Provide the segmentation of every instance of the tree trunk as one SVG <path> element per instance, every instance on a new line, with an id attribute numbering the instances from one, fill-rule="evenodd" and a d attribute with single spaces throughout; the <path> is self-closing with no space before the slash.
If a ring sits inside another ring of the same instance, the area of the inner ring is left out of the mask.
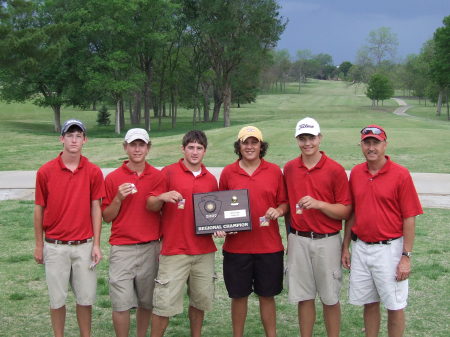
<path id="1" fill-rule="evenodd" d="M 210 120 L 209 111 L 210 113 L 210 101 L 209 90 L 210 86 L 208 83 L 204 82 L 200 85 L 202 91 L 203 105 L 203 121 L 205 122 L 209 122 Z"/>
<path id="2" fill-rule="evenodd" d="M 120 134 L 121 133 L 121 129 L 120 108 L 120 99 L 117 99 L 116 102 L 115 119 L 115 130 L 116 134 Z"/>
<path id="3" fill-rule="evenodd" d="M 61 118 L 60 113 L 61 105 L 52 105 L 52 109 L 54 113 L 54 128 L 55 132 L 60 133 L 61 133 Z"/>
<path id="4" fill-rule="evenodd" d="M 197 106 L 198 105 L 194 104 L 193 113 L 193 118 L 192 123 L 195 128 L 197 117 Z"/>
<path id="5" fill-rule="evenodd" d="M 140 122 L 141 110 L 141 102 L 142 96 L 140 91 L 138 91 L 134 93 L 134 102 L 131 115 L 131 124 L 136 125 L 138 125 Z"/>
<path id="6" fill-rule="evenodd" d="M 217 86 L 215 84 L 214 89 L 214 102 L 213 113 L 212 122 L 217 122 L 219 118 L 219 115 L 222 103 L 223 103 L 223 97 L 221 92 Z"/>
<path id="7" fill-rule="evenodd" d="M 173 92 L 177 89 L 172 88 L 171 93 L 171 115 L 172 129 L 176 127 L 176 107 L 177 103 L 176 98 L 176 92 Z"/>
<path id="8" fill-rule="evenodd" d="M 120 99 L 120 123 L 122 130 L 125 126 L 125 124 L 124 109 L 125 111 L 124 107 L 124 103 L 123 99 Z"/>
<path id="9" fill-rule="evenodd" d="M 438 99 L 437 105 L 436 116 L 440 116 L 441 114 L 442 103 L 443 93 L 443 89 L 440 89 Z"/>
<path id="10" fill-rule="evenodd" d="M 446 90 L 446 101 L 447 115 L 447 119 L 450 120 L 449 102 L 448 87 Z"/>
<path id="11" fill-rule="evenodd" d="M 141 60 L 141 67 L 145 74 L 145 78 L 143 90 L 144 102 L 144 114 L 145 128 L 147 131 L 151 131 L 151 126 L 150 111 L 152 107 L 151 87 L 151 83 L 153 75 L 152 58 L 142 57 Z"/>
<path id="12" fill-rule="evenodd" d="M 230 118 L 231 98 L 231 84 L 229 83 L 225 83 L 224 87 L 223 96 L 223 101 L 224 121 L 224 127 L 229 127 L 231 124 Z"/>

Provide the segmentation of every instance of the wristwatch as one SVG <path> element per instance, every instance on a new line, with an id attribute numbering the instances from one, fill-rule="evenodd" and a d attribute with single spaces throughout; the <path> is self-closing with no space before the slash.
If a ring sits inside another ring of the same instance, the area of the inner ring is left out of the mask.
<path id="1" fill-rule="evenodd" d="M 402 252 L 402 256 L 405 256 L 409 258 L 412 256 L 412 252 Z"/>

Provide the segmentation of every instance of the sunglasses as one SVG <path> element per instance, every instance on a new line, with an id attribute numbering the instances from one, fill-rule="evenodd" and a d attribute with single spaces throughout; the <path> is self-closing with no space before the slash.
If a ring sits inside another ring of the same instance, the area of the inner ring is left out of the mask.
<path id="1" fill-rule="evenodd" d="M 384 130 L 381 129 L 376 127 L 366 127 L 361 130 L 361 134 L 365 135 L 370 134 L 379 135 L 385 133 Z"/>

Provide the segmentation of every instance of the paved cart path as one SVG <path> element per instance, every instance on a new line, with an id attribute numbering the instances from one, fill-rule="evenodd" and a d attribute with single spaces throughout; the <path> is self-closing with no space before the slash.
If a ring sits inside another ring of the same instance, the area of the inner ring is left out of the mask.
<path id="1" fill-rule="evenodd" d="M 450 209 L 450 174 L 424 173 L 412 173 L 412 177 L 422 203 L 423 207 L 440 208 L 445 208 Z M 0 200 L 34 200 L 34 192 L 36 171 L 0 171 Z M 221 167 L 209 167 L 209 169 L 218 179 L 223 168 Z M 102 169 L 105 176 L 114 169 L 111 168 Z"/>

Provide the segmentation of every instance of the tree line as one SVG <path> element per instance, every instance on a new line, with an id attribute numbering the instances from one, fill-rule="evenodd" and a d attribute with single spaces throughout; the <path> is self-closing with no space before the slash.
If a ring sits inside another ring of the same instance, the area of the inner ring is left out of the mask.
<path id="1" fill-rule="evenodd" d="M 230 126 L 230 108 L 232 99 L 237 102 L 254 100 L 260 74 L 287 23 L 279 13 L 279 6 L 275 0 L 77 0 L 0 0 L 0 98 L 10 102 L 31 100 L 38 105 L 52 108 L 54 115 L 54 129 L 59 132 L 61 126 L 60 115 L 61 107 L 66 105 L 85 108 L 106 102 L 115 106 L 115 132 L 120 133 L 125 125 L 125 110 L 129 110 L 131 124 L 144 123 L 147 130 L 166 117 L 170 117 L 174 128 L 177 120 L 177 108 L 182 106 L 193 110 L 193 121 L 217 121 L 222 107 L 224 126 Z"/>
<path id="2" fill-rule="evenodd" d="M 405 96 L 414 96 L 436 104 L 437 114 L 441 114 L 442 105 L 446 103 L 448 112 L 448 97 L 450 78 L 450 16 L 443 18 L 443 26 L 438 28 L 431 39 L 424 44 L 419 55 L 408 55 L 404 61 L 396 61 L 396 52 L 398 45 L 397 36 L 387 26 L 369 32 L 366 43 L 358 50 L 354 63 L 346 60 L 337 66 L 333 65 L 332 57 L 327 54 L 320 54 L 314 55 L 310 50 L 299 50 L 293 60 L 287 50 L 273 51 L 273 63 L 262 72 L 263 89 L 283 92 L 287 82 L 298 82 L 298 89 L 300 93 L 302 83 L 306 82 L 308 78 L 339 80 L 347 81 L 356 88 L 360 85 L 365 85 L 367 96 L 372 99 L 373 105 L 378 105 L 378 102 L 393 97 L 395 89 L 402 91 Z"/>

